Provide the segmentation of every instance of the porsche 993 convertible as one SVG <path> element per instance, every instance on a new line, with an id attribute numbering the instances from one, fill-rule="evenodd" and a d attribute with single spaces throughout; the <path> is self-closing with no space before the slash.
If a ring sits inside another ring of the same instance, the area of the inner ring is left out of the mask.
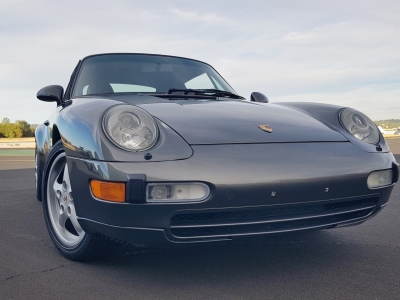
<path id="1" fill-rule="evenodd" d="M 118 243 L 127 243 L 140 248 L 153 248 L 193 243 L 244 240 L 276 233 L 339 227 L 359 224 L 376 215 L 388 202 L 392 190 L 399 177 L 399 167 L 377 127 L 366 115 L 352 108 L 318 103 L 270 103 L 265 95 L 254 91 L 248 101 L 237 94 L 215 69 L 203 62 L 179 57 L 144 54 L 101 54 L 89 56 L 78 62 L 66 90 L 57 85 L 47 86 L 36 93 L 39 100 L 56 102 L 57 106 L 51 117 L 36 129 L 35 135 L 36 143 L 35 170 L 37 198 L 42 201 L 45 221 L 51 238 L 58 250 L 67 258 L 80 261 L 101 257 Z"/>

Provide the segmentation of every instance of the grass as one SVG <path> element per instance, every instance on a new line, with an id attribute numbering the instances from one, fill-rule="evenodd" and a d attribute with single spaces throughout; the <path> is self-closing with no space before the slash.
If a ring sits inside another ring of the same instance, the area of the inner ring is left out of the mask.
<path id="1" fill-rule="evenodd" d="M 0 149 L 0 157 L 3 156 L 34 156 L 35 152 L 35 150 L 21 149 Z"/>
<path id="2" fill-rule="evenodd" d="M 12 143 L 29 142 L 34 142 L 35 140 L 35 138 L 33 137 L 24 137 L 22 138 L 0 138 L 0 143 Z"/>

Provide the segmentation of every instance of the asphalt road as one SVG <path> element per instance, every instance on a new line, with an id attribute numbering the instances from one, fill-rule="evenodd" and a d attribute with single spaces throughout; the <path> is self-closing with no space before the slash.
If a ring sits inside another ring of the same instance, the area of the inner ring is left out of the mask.
<path id="1" fill-rule="evenodd" d="M 270 236 L 262 242 L 242 244 L 216 245 L 207 245 L 142 253 L 133 253 L 126 249 L 104 261 L 89 263 L 76 263 L 64 259 L 53 246 L 47 233 L 42 216 L 41 204 L 35 200 L 33 161 L 32 156 L 0 156 L 0 299 L 400 299 L 400 184 L 395 186 L 389 204 L 378 216 L 361 225 L 353 227 L 301 234 Z M 390 147 L 400 162 L 400 138 L 390 142 Z"/>

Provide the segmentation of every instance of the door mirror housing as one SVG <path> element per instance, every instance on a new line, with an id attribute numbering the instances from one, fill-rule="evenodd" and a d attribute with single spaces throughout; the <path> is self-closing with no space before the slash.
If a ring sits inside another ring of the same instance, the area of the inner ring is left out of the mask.
<path id="1" fill-rule="evenodd" d="M 39 100 L 48 102 L 52 102 L 57 101 L 55 102 L 60 103 L 62 100 L 64 90 L 62 86 L 58 85 L 51 85 L 43 88 L 38 91 L 36 96 Z"/>
<path id="2" fill-rule="evenodd" d="M 259 92 L 254 92 L 251 94 L 251 98 L 250 101 L 256 102 L 267 103 L 269 102 L 268 98 L 263 94 Z"/>

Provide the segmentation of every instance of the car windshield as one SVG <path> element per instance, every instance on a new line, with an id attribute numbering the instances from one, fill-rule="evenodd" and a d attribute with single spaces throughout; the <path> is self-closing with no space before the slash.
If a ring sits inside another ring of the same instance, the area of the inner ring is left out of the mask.
<path id="1" fill-rule="evenodd" d="M 73 91 L 72 97 L 98 94 L 113 93 L 168 93 L 170 89 L 174 89 L 219 90 L 234 93 L 236 93 L 223 78 L 210 66 L 204 63 L 197 61 L 183 58 L 163 56 L 139 54 L 111 54 L 109 55 L 101 55 L 89 57 L 83 60 Z"/>

